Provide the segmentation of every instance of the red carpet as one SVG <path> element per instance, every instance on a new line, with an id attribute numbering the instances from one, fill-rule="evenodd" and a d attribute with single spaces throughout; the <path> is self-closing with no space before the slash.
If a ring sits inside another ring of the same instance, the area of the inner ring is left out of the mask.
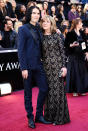
<path id="1" fill-rule="evenodd" d="M 24 107 L 24 93 L 22 89 L 21 91 L 13 92 L 11 95 L 0 97 L 0 131 L 32 131 L 34 130 L 29 128 L 28 129 L 26 114 Z M 46 125 L 38 123 L 36 125 L 36 129 L 33 129 L 36 131 L 88 131 L 88 93 L 87 96 L 72 97 L 71 95 L 67 95 L 68 101 L 69 110 L 70 114 L 71 122 L 67 124 L 63 125 L 52 126 L 54 125 L 50 124 L 52 125 Z M 36 110 L 36 106 L 38 90 L 37 88 L 33 88 L 33 100 L 34 114 Z"/>

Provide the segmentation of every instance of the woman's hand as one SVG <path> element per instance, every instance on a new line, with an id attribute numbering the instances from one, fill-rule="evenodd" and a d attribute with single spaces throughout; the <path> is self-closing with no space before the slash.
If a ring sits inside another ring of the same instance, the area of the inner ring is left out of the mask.
<path id="1" fill-rule="evenodd" d="M 23 79 L 27 79 L 28 77 L 28 70 L 24 70 L 23 69 L 22 74 Z"/>
<path id="2" fill-rule="evenodd" d="M 61 68 L 62 73 L 62 77 L 65 77 L 67 73 L 67 69 L 68 68 L 65 67 Z"/>
<path id="3" fill-rule="evenodd" d="M 0 33 L 0 40 L 2 40 L 2 35 Z"/>
<path id="4" fill-rule="evenodd" d="M 75 47 L 79 46 L 79 43 L 76 41 L 74 41 L 71 45 L 70 43 L 70 47 Z"/>
<path id="5" fill-rule="evenodd" d="M 9 16 L 5 16 L 5 19 L 10 19 L 10 17 Z"/>
<path id="6" fill-rule="evenodd" d="M 59 29 L 56 29 L 56 31 L 60 36 L 61 32 Z"/>
<path id="7" fill-rule="evenodd" d="M 88 52 L 86 52 L 85 55 L 85 60 L 87 60 L 88 62 Z"/>

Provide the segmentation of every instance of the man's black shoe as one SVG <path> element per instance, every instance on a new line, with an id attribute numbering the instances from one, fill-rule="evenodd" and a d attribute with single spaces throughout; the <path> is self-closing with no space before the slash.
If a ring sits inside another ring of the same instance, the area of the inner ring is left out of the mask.
<path id="1" fill-rule="evenodd" d="M 33 119 L 29 119 L 28 122 L 28 126 L 33 129 L 35 128 L 35 124 Z"/>
<path id="2" fill-rule="evenodd" d="M 53 122 L 46 121 L 43 116 L 38 117 L 40 118 L 35 118 L 35 122 L 37 123 L 50 124 Z"/>

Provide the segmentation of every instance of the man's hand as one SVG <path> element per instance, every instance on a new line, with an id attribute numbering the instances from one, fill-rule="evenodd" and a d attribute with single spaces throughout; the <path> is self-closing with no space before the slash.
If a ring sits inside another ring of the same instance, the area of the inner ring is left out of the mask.
<path id="1" fill-rule="evenodd" d="M 25 79 L 29 78 L 28 77 L 28 70 L 23 70 L 22 73 L 22 77 Z"/>

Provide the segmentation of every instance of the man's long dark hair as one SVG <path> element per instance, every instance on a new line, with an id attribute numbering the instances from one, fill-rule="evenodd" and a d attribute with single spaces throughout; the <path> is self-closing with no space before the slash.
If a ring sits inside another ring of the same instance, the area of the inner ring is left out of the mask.
<path id="1" fill-rule="evenodd" d="M 25 16 L 25 23 L 29 23 L 31 20 L 31 15 L 34 8 L 35 10 L 35 8 L 39 10 L 40 13 L 40 9 L 36 6 L 32 6 L 28 8 Z"/>

